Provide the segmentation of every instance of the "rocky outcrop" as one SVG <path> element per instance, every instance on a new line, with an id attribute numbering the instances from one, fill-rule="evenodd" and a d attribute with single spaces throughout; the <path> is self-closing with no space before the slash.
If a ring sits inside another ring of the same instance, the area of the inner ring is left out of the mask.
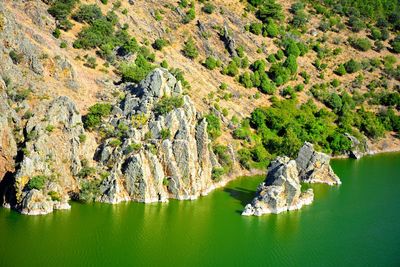
<path id="1" fill-rule="evenodd" d="M 181 199 L 194 199 L 208 192 L 214 185 L 211 175 L 214 166 L 212 162 L 213 153 L 210 149 L 210 142 L 207 131 L 207 122 L 203 119 L 199 120 L 194 105 L 189 97 L 182 94 L 182 88 L 181 83 L 165 69 L 159 68 L 150 73 L 138 86 L 129 85 L 126 98 L 119 108 L 114 109 L 115 116 L 109 120 L 111 125 L 130 125 L 123 136 L 119 138 L 121 145 L 115 147 L 115 137 L 108 139 L 98 150 L 96 158 L 99 162 L 110 174 L 102 183 L 100 201 L 115 203 L 130 200 L 146 202 L 166 201 L 170 198 Z M 160 111 L 162 105 L 164 110 Z"/>
<path id="2" fill-rule="evenodd" d="M 256 196 L 251 203 L 246 206 L 242 214 L 247 216 L 252 215 L 260 216 L 267 213 L 278 213 L 286 211 L 300 209 L 301 207 L 312 203 L 314 195 L 312 189 L 301 192 L 301 182 L 320 183 L 326 183 L 332 185 L 341 183 L 339 179 L 333 171 L 329 164 L 330 159 L 328 155 L 315 151 L 312 144 L 306 142 L 300 150 L 296 160 L 291 160 L 287 157 L 277 157 L 269 166 L 266 180 L 261 184 L 257 190 Z"/>
<path id="3" fill-rule="evenodd" d="M 367 142 L 366 139 L 359 140 L 354 136 L 351 135 L 347 133 L 345 133 L 345 135 L 351 142 L 351 150 L 349 151 L 349 155 L 350 157 L 355 159 L 359 159 L 365 155 L 369 154 L 370 152 L 370 150 Z"/>
<path id="4" fill-rule="evenodd" d="M 226 48 L 232 57 L 236 57 L 237 55 L 236 48 L 236 44 L 235 40 L 231 35 L 226 25 L 224 28 L 224 33 L 222 37 L 223 40 L 225 44 Z"/>
<path id="5" fill-rule="evenodd" d="M 15 208 L 26 214 L 32 215 L 43 214 L 51 212 L 55 209 L 64 209 L 69 208 L 68 202 L 69 198 L 68 192 L 76 191 L 78 187 L 77 179 L 75 179 L 82 167 L 81 156 L 86 154 L 85 147 L 80 142 L 80 136 L 84 135 L 81 117 L 74 103 L 68 97 L 59 97 L 46 105 L 42 105 L 35 111 L 33 116 L 28 121 L 25 129 L 26 133 L 26 139 L 23 150 L 23 156 L 15 175 Z"/>
<path id="6" fill-rule="evenodd" d="M 315 151 L 315 150 L 312 144 L 308 142 L 305 142 L 298 154 L 296 161 L 299 174 L 301 181 L 311 183 L 325 183 L 331 185 L 336 185 L 341 184 L 339 177 L 334 173 L 330 165 L 330 156 L 324 153 Z"/>
<path id="7" fill-rule="evenodd" d="M 257 190 L 257 195 L 250 205 L 249 203 L 241 215 L 254 215 L 259 216 L 268 213 L 280 213 L 284 211 L 300 209 L 304 205 L 312 204 L 313 198 L 313 192 L 311 188 L 304 192 L 301 192 L 301 188 L 299 174 L 297 168 L 296 161 L 291 160 L 287 157 L 278 157 L 270 164 L 265 182 L 261 184 Z"/>

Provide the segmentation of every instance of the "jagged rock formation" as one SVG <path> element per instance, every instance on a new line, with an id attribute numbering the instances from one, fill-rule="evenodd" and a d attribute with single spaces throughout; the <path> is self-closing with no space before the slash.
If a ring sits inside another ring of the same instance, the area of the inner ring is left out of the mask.
<path id="1" fill-rule="evenodd" d="M 161 68 L 153 71 L 138 85 L 131 88 L 120 108 L 114 108 L 115 116 L 109 121 L 113 125 L 135 125 L 129 128 L 119 147 L 113 147 L 110 139 L 98 148 L 97 158 L 99 163 L 111 173 L 103 182 L 101 188 L 102 195 L 99 200 L 106 202 L 113 203 L 130 200 L 145 202 L 165 201 L 169 198 L 184 199 L 194 199 L 201 195 L 206 194 L 215 186 L 211 178 L 213 164 L 211 158 L 215 157 L 210 149 L 210 142 L 207 132 L 207 122 L 203 119 L 199 120 L 194 106 L 190 98 L 182 93 L 182 87 L 179 81 L 166 70 Z M 156 110 L 157 104 L 166 99 L 174 99 L 182 104 L 162 114 Z"/>
<path id="2" fill-rule="evenodd" d="M 23 150 L 24 155 L 15 176 L 15 201 L 14 206 L 23 213 L 32 215 L 45 214 L 53 211 L 53 209 L 66 209 L 70 208 L 68 203 L 69 197 L 67 193 L 73 191 L 77 190 L 78 184 L 75 178 L 78 174 L 82 166 L 80 155 L 84 155 L 88 152 L 83 150 L 84 146 L 80 144 L 80 136 L 84 134 L 81 117 L 74 104 L 68 97 L 59 97 L 48 104 L 39 107 L 28 121 L 25 129 L 26 133 L 26 138 Z M 34 179 L 40 180 L 39 185 L 31 186 L 30 181 Z"/>
<path id="3" fill-rule="evenodd" d="M 325 183 L 330 185 L 334 185 L 341 184 L 341 182 L 337 175 L 334 173 L 330 165 L 330 156 L 324 153 L 315 151 L 313 146 L 310 142 L 305 142 L 299 152 L 296 160 L 297 166 L 299 173 L 300 178 L 303 182 L 314 183 Z"/>
<path id="4" fill-rule="evenodd" d="M 300 150 L 296 160 L 291 160 L 287 157 L 277 157 L 269 166 L 266 180 L 258 187 L 256 196 L 250 204 L 247 205 L 241 215 L 254 215 L 259 216 L 268 213 L 279 213 L 284 211 L 300 209 L 301 207 L 312 203 L 314 194 L 311 188 L 304 192 L 301 192 L 301 182 L 320 183 L 326 183 L 332 185 L 341 183 L 339 179 L 333 171 L 329 164 L 329 156 L 323 153 L 315 151 L 312 144 L 306 142 Z"/>
<path id="5" fill-rule="evenodd" d="M 241 215 L 254 215 L 259 216 L 266 213 L 279 213 L 284 211 L 300 209 L 304 205 L 312 204 L 313 198 L 313 193 L 312 188 L 304 192 L 301 192 L 301 188 L 299 176 L 295 160 L 291 160 L 287 157 L 278 157 L 270 164 L 265 182 L 261 184 L 257 190 L 257 197 L 253 200 L 251 204 L 246 205 L 245 209 Z"/>
<path id="6" fill-rule="evenodd" d="M 126 84 L 127 91 L 125 99 L 119 104 L 113 106 L 112 115 L 102 127 L 111 129 L 98 146 L 93 137 L 89 138 L 83 127 L 82 119 L 73 101 L 66 97 L 59 97 L 49 102 L 43 101 L 34 109 L 23 127 L 23 135 L 19 141 L 18 157 L 12 118 L 19 119 L 8 105 L 3 82 L 0 100 L 0 126 L 1 147 L 0 152 L 0 171 L 3 178 L 5 171 L 11 173 L 8 190 L 2 185 L 2 205 L 13 208 L 24 214 L 35 215 L 49 213 L 56 209 L 69 209 L 69 199 L 78 195 L 86 184 L 90 184 L 90 193 L 95 200 L 112 203 L 130 200 L 144 202 L 166 201 L 170 198 L 183 199 L 194 199 L 207 193 L 219 184 L 212 179 L 212 171 L 214 167 L 220 167 L 218 160 L 212 151 L 207 131 L 207 122 L 198 114 L 190 98 L 183 94 L 181 83 L 165 69 L 155 69 L 138 85 Z M 232 148 L 228 151 L 234 163 Z"/>

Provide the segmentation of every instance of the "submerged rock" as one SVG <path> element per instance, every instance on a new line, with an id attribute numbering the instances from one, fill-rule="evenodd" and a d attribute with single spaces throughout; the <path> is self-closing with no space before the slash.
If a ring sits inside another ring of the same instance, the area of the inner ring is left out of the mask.
<path id="1" fill-rule="evenodd" d="M 284 211 L 300 209 L 304 205 L 312 204 L 313 198 L 313 192 L 311 188 L 304 192 L 301 192 L 301 188 L 298 170 L 297 171 L 296 161 L 291 160 L 287 157 L 277 157 L 269 166 L 266 180 L 261 184 L 257 190 L 257 195 L 254 199 L 251 204 L 246 205 L 245 209 L 241 215 L 254 215 L 259 216 L 268 213 L 279 213 Z"/>
<path id="2" fill-rule="evenodd" d="M 315 151 L 312 144 L 306 142 L 300 150 L 296 160 L 291 160 L 287 157 L 277 157 L 269 166 L 266 180 L 258 187 L 256 196 L 251 203 L 246 206 L 242 214 L 247 216 L 254 215 L 259 216 L 268 213 L 278 213 L 286 211 L 300 209 L 302 206 L 311 204 L 314 196 L 312 189 L 301 192 L 301 182 L 318 183 L 325 183 L 330 185 L 341 184 L 340 180 L 329 165 L 330 157 L 323 153 Z"/>

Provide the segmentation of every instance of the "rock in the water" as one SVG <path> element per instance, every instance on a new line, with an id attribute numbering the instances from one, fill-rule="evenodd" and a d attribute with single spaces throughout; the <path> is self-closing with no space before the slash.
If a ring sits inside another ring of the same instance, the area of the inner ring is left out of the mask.
<path id="1" fill-rule="evenodd" d="M 284 211 L 300 209 L 304 205 L 312 204 L 313 198 L 313 193 L 312 188 L 304 192 L 301 192 L 301 188 L 299 176 L 295 160 L 291 160 L 287 157 L 278 157 L 270 164 L 265 182 L 260 185 L 257 191 L 257 197 L 253 200 L 251 204 L 248 204 L 242 214 L 243 215 L 254 215 L 259 216 L 268 213 L 279 213 Z"/>
<path id="2" fill-rule="evenodd" d="M 299 152 L 296 161 L 300 177 L 303 182 L 316 183 L 325 183 L 331 185 L 336 185 L 341 184 L 339 177 L 334 173 L 330 165 L 330 156 L 324 153 L 315 151 L 313 146 L 310 142 L 305 142 L 305 143 Z"/>
<path id="3" fill-rule="evenodd" d="M 289 210 L 300 209 L 303 205 L 307 205 L 312 203 L 314 195 L 312 189 L 309 189 L 304 192 L 301 191 L 301 182 L 318 183 L 325 183 L 330 185 L 341 184 L 340 180 L 334 172 L 329 164 L 330 160 L 329 156 L 323 153 L 315 151 L 312 144 L 306 142 L 299 152 L 296 160 L 291 160 L 287 157 L 277 157 L 269 166 L 266 180 L 259 187 L 257 191 L 257 195 L 250 204 L 247 205 L 241 215 L 254 215 L 259 216 L 266 213 L 278 213 Z"/>

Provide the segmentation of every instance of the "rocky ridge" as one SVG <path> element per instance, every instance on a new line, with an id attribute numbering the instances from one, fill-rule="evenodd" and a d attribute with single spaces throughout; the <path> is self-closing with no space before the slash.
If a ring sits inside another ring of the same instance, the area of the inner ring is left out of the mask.
<path id="1" fill-rule="evenodd" d="M 215 186 L 211 177 L 212 170 L 218 163 L 212 159 L 216 157 L 210 148 L 210 141 L 207 131 L 207 123 L 196 111 L 190 97 L 183 95 L 181 83 L 165 69 L 160 68 L 155 70 L 144 80 L 136 86 L 128 85 L 129 91 L 120 108 L 115 108 L 113 112 L 115 116 L 109 121 L 113 125 L 135 125 L 130 127 L 122 141 L 122 146 L 114 148 L 108 139 L 98 148 L 97 159 L 101 165 L 111 173 L 102 183 L 100 200 L 105 202 L 114 203 L 130 200 L 145 202 L 167 201 L 168 198 L 185 199 L 194 199 L 209 192 Z M 178 106 L 161 114 L 154 109 L 164 100 L 180 102 Z"/>
<path id="2" fill-rule="evenodd" d="M 165 69 L 154 69 L 140 84 L 121 84 L 126 92 L 126 98 L 112 107 L 111 115 L 103 126 L 110 129 L 111 134 L 96 141 L 92 135 L 83 128 L 82 117 L 73 101 L 67 97 L 58 97 L 51 101 L 44 101 L 35 108 L 23 127 L 21 140 L 18 145 L 14 139 L 12 116 L 13 110 L 6 105 L 2 105 L 1 128 L 1 171 L 12 173 L 6 192 L 2 192 L 2 204 L 29 215 L 47 214 L 57 209 L 70 209 L 68 202 L 71 198 L 78 198 L 82 191 L 88 190 L 93 200 L 110 203 L 118 203 L 124 201 L 155 202 L 166 202 L 169 198 L 182 199 L 193 199 L 206 194 L 226 180 L 216 182 L 212 177 L 213 168 L 220 166 L 217 158 L 213 153 L 207 131 L 207 122 L 196 110 L 189 96 L 183 94 L 181 83 Z M 2 95 L 1 100 L 6 104 L 7 95 Z"/>
<path id="3" fill-rule="evenodd" d="M 256 196 L 250 204 L 247 204 L 242 214 L 248 216 L 253 215 L 258 216 L 269 213 L 279 213 L 287 211 L 300 209 L 302 206 L 311 204 L 313 200 L 314 196 L 312 188 L 302 192 L 301 187 L 301 182 L 318 183 L 325 183 L 331 185 L 337 185 L 342 182 L 333 171 L 329 164 L 330 159 L 328 155 L 315 151 L 312 144 L 306 142 L 300 150 L 296 160 L 292 160 L 287 157 L 277 157 L 270 165 L 267 172 L 267 176 L 264 182 L 260 184 L 257 189 Z"/>

